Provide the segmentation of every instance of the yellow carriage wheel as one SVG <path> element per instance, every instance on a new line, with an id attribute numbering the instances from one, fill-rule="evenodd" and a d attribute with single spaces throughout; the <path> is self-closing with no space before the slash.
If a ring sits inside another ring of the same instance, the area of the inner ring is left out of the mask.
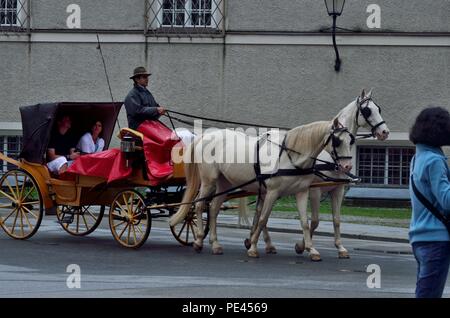
<path id="1" fill-rule="evenodd" d="M 6 234 L 15 239 L 19 239 L 23 240 L 32 237 L 38 229 L 41 223 L 43 215 L 43 202 L 42 197 L 36 182 L 32 176 L 26 171 L 18 169 L 7 171 L 0 180 L 0 224 Z"/>
<path id="2" fill-rule="evenodd" d="M 115 240 L 121 245 L 128 248 L 139 248 L 145 243 L 150 233 L 152 220 L 150 211 L 147 208 L 142 195 L 134 190 L 125 190 L 117 194 L 112 203 L 109 215 L 109 222 L 111 231 Z"/>
<path id="3" fill-rule="evenodd" d="M 176 240 L 183 245 L 188 246 L 192 246 L 196 237 L 197 226 L 198 222 L 196 214 L 192 207 L 184 221 L 174 226 L 170 226 L 171 231 Z M 207 208 L 202 214 L 202 218 L 204 233 L 204 239 L 208 235 L 209 229 L 209 211 Z"/>
<path id="4" fill-rule="evenodd" d="M 104 205 L 100 206 L 73 206 L 61 205 L 57 207 L 57 215 L 58 221 L 61 225 L 64 230 L 70 234 L 76 236 L 84 236 L 88 235 L 94 231 L 100 224 L 104 215 L 105 207 Z"/>

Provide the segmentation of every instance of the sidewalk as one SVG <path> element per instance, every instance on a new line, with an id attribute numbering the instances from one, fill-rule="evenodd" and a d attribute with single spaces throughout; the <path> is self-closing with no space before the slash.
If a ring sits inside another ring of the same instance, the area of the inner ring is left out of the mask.
<path id="1" fill-rule="evenodd" d="M 391 242 L 408 243 L 408 228 L 392 227 L 388 226 L 359 224 L 347 223 L 341 222 L 341 238 L 347 238 Z M 299 219 L 289 219 L 270 217 L 268 223 L 269 231 L 273 232 L 296 233 L 302 233 Z M 250 228 L 244 225 L 240 226 L 238 224 L 238 217 L 235 215 L 219 214 L 218 221 L 218 226 L 233 228 Z M 327 236 L 334 236 L 333 222 L 328 221 L 320 221 L 319 226 L 314 235 Z"/>

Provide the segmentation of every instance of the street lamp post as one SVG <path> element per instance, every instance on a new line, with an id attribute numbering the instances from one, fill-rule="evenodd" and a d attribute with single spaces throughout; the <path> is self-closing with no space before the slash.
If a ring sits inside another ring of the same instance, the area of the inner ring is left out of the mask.
<path id="1" fill-rule="evenodd" d="M 332 16 L 333 20 L 332 32 L 332 36 L 333 44 L 336 56 L 335 67 L 335 71 L 338 72 L 340 71 L 341 62 L 336 42 L 336 23 L 337 17 L 341 15 L 344 7 L 345 1 L 346 0 L 324 0 L 327 10 L 329 16 Z"/>

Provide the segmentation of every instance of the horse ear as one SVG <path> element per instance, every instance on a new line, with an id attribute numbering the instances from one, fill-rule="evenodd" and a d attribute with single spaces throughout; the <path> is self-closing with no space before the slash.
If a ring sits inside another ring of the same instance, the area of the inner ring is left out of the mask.
<path id="1" fill-rule="evenodd" d="M 335 118 L 333 122 L 333 123 L 332 129 L 335 130 L 333 129 L 338 129 L 340 126 L 341 125 L 338 119 L 339 118 Z"/>
<path id="2" fill-rule="evenodd" d="M 372 96 L 372 92 L 373 90 L 372 88 L 366 96 L 368 98 L 370 98 Z"/>
<path id="3" fill-rule="evenodd" d="M 365 89 L 363 89 L 361 95 L 361 99 L 365 99 L 364 98 L 366 95 Z"/>

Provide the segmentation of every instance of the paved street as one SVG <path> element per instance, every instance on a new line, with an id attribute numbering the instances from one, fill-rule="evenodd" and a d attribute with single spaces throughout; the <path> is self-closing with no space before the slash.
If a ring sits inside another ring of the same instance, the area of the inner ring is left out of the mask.
<path id="1" fill-rule="evenodd" d="M 369 241 L 346 238 L 344 242 L 351 255 L 351 260 L 338 260 L 332 237 L 322 236 L 315 237 L 316 246 L 321 253 L 323 262 L 312 263 L 307 256 L 296 255 L 293 247 L 298 234 L 290 233 L 272 232 L 272 238 L 278 249 L 278 255 L 265 255 L 263 242 L 259 244 L 261 256 L 258 260 L 248 258 L 242 242 L 248 230 L 219 227 L 219 238 L 224 248 L 224 256 L 212 256 L 208 242 L 202 254 L 196 254 L 192 248 L 180 246 L 172 236 L 165 219 L 155 220 L 148 242 L 139 250 L 125 250 L 114 241 L 104 220 L 102 227 L 88 237 L 72 237 L 62 230 L 52 217 L 46 216 L 38 233 L 30 241 L 14 241 L 0 230 L 0 297 L 202 297 L 413 297 L 416 265 L 408 244 L 376 241 Z M 65 285 L 69 274 L 65 271 L 69 264 L 78 264 L 81 270 L 81 289 L 70 289 Z M 381 288 L 369 289 L 365 283 L 370 274 L 365 271 L 369 264 L 378 264 L 381 269 Z M 450 297 L 450 288 L 446 288 L 446 297 Z"/>

